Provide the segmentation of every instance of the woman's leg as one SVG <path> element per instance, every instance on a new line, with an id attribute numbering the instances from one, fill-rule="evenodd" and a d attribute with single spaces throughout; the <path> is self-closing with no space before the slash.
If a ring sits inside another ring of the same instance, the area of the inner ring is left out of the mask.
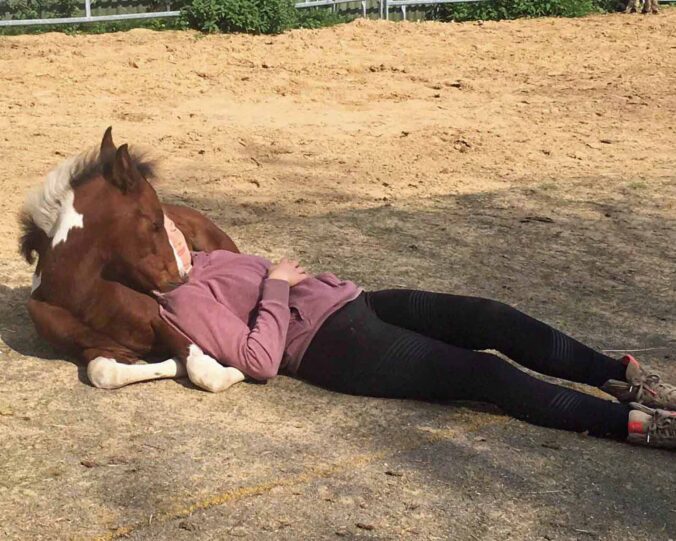
<path id="1" fill-rule="evenodd" d="M 411 290 L 385 290 L 367 293 L 367 302 L 380 319 L 388 323 L 414 331 L 458 347 L 476 350 L 495 349 L 506 355 L 516 362 L 528 368 L 544 374 L 599 387 L 611 379 L 624 381 L 626 377 L 626 366 L 623 362 L 599 353 L 557 330 L 505 304 L 487 299 Z"/>
<path id="2" fill-rule="evenodd" d="M 593 435 L 626 438 L 629 407 L 537 379 L 522 371 L 497 356 L 460 348 L 406 329 L 383 322 L 367 306 L 363 295 L 330 317 L 319 330 L 302 359 L 298 375 L 311 382 L 335 391 L 359 395 L 430 400 L 475 400 L 493 403 L 514 417 L 543 426 L 580 432 L 587 431 Z"/>

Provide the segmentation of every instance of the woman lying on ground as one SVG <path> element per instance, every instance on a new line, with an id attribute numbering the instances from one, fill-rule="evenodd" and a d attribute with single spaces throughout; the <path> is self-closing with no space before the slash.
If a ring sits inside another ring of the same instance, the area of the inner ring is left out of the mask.
<path id="1" fill-rule="evenodd" d="M 221 364 L 237 368 L 254 380 L 267 380 L 281 372 L 337 392 L 378 397 L 429 400 L 472 400 L 493 403 L 512 416 L 534 424 L 664 448 L 676 448 L 676 387 L 660 382 L 658 376 L 646 372 L 632 356 L 614 359 L 595 351 L 555 329 L 504 304 L 492 300 L 412 290 L 390 290 L 366 292 L 350 281 L 340 280 L 328 272 L 311 277 L 296 262 L 285 259 L 275 265 L 260 257 L 221 251 L 190 254 L 181 247 L 181 232 L 174 229 L 169 236 L 188 266 L 193 263 L 187 283 L 159 297 L 162 317 Z M 540 373 L 597 387 L 615 396 L 620 404 L 537 379 L 495 355 L 477 350 L 495 349 L 522 365 Z M 214 360 L 200 354 L 188 359 L 188 374 L 199 363 Z"/>

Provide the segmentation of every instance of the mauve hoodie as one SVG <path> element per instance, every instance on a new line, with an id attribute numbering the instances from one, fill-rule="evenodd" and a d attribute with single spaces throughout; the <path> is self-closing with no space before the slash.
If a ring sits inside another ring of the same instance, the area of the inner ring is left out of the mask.
<path id="1" fill-rule="evenodd" d="M 170 292 L 158 296 L 161 317 L 169 324 L 208 354 L 223 364 L 237 368 L 252 379 L 263 380 L 273 377 L 281 370 L 292 375 L 296 373 L 306 349 L 324 321 L 333 313 L 358 296 L 363 290 L 352 282 L 340 280 L 332 273 L 324 273 L 308 278 L 291 288 L 286 281 L 266 278 L 271 262 L 260 257 L 223 251 L 194 253 L 189 281 Z"/>

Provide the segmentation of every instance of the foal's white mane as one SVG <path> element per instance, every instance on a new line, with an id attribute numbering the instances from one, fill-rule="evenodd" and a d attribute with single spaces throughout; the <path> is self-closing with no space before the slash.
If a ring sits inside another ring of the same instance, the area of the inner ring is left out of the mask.
<path id="1" fill-rule="evenodd" d="M 74 195 L 71 180 L 79 175 L 94 162 L 98 160 L 100 151 L 97 146 L 76 155 L 69 157 L 48 173 L 42 185 L 38 187 L 28 195 L 22 208 L 23 212 L 32 218 L 33 222 L 51 238 L 53 238 L 60 214 L 65 204 L 72 203 Z"/>

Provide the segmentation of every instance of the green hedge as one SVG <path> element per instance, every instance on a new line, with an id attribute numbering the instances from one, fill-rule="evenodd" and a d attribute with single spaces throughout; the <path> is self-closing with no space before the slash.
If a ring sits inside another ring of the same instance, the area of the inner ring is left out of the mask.
<path id="1" fill-rule="evenodd" d="M 205 32 L 240 32 L 273 34 L 283 32 L 293 27 L 295 11 L 292 0 L 193 0 L 183 9 L 182 16 L 189 26 Z"/>
<path id="2" fill-rule="evenodd" d="M 80 0 L 8 0 L 6 7 L 3 11 L 9 13 L 13 19 L 31 19 L 42 18 L 47 16 L 54 17 L 69 17 L 73 16 L 77 13 L 80 4 Z"/>
<path id="3" fill-rule="evenodd" d="M 121 31 L 142 27 L 156 30 L 196 28 L 204 32 L 242 32 L 271 34 L 280 33 L 291 28 L 318 28 L 347 22 L 348 17 L 335 13 L 329 9 L 311 8 L 296 10 L 291 3 L 280 0 L 194 0 L 174 1 L 171 8 L 182 8 L 182 15 L 179 19 L 173 18 L 146 20 L 113 21 L 92 23 L 49 25 L 22 27 L 0 27 L 0 35 L 36 34 L 46 32 L 64 32 L 69 34 L 88 33 L 94 34 Z M 16 19 L 67 17 L 81 14 L 83 0 L 9 0 L 3 15 Z M 145 5 L 156 7 L 153 3 L 162 0 L 149 0 Z"/>
<path id="4" fill-rule="evenodd" d="M 217 32 L 242 32 L 258 34 L 278 34 L 293 28 L 315 28 L 344 22 L 344 18 L 328 10 L 322 9 L 311 9 L 297 10 L 294 6 L 294 0 L 189 0 L 183 8 L 181 17 L 186 26 L 210 33 Z"/>
<path id="5" fill-rule="evenodd" d="M 206 33 L 221 32 L 242 32 L 258 34 L 277 34 L 293 28 L 317 28 L 345 22 L 351 18 L 326 8 L 306 8 L 298 10 L 294 8 L 294 0 L 173 0 L 172 7 L 181 9 L 181 18 L 176 21 L 157 21 L 153 23 L 145 21 L 76 26 L 0 29 L 0 34 L 38 32 L 48 30 L 62 30 L 74 32 L 94 32 L 123 30 L 136 26 L 148 26 L 156 28 L 194 28 Z M 624 0 L 484 0 L 486 1 L 461 4 L 447 4 L 432 6 L 424 10 L 425 18 L 446 21 L 492 20 L 547 16 L 573 17 L 585 15 L 593 12 L 614 11 L 623 7 Z M 1 9 L 0 17 L 10 15 L 14 19 L 22 19 L 72 16 L 81 11 L 83 0 L 8 0 Z M 153 9 L 163 5 L 163 0 L 147 0 L 147 5 Z"/>
<path id="6" fill-rule="evenodd" d="M 480 2 L 461 4 L 446 4 L 434 6 L 427 11 L 427 17 L 444 21 L 498 20 L 548 16 L 561 17 L 577 17 L 597 12 L 616 11 L 621 4 L 621 0 L 487 0 Z"/>
<path id="7" fill-rule="evenodd" d="M 294 10 L 294 0 L 186 0 L 181 16 L 184 25 L 206 32 L 244 32 L 262 34 L 273 34 L 280 33 L 292 28 L 314 28 L 344 22 L 345 18 L 327 9 L 310 9 Z M 577 17 L 596 12 L 614 11 L 621 7 L 623 0 L 487 0 L 480 2 L 436 5 L 425 10 L 426 18 L 446 21 L 493 20 L 548 16 Z"/>

